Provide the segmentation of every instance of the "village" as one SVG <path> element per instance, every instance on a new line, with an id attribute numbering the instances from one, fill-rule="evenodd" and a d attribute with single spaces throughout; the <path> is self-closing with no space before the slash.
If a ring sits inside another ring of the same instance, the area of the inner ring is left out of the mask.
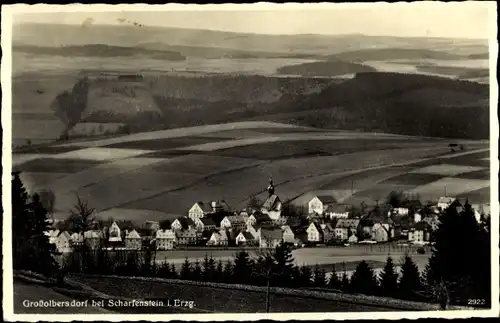
<path id="1" fill-rule="evenodd" d="M 93 221 L 85 231 L 67 230 L 62 222 L 54 222 L 50 231 L 46 232 L 50 241 L 60 253 L 68 253 L 83 245 L 91 249 L 132 250 L 140 250 L 146 248 L 157 250 L 168 250 L 198 247 L 224 248 L 237 247 L 274 248 L 283 242 L 296 248 L 338 245 L 343 246 L 365 243 L 376 243 L 397 242 L 401 244 L 427 245 L 431 243 L 433 233 L 438 227 L 440 214 L 448 208 L 453 207 L 460 213 L 464 206 L 458 199 L 451 197 L 440 197 L 435 205 L 424 205 L 418 200 L 406 199 L 395 205 L 383 204 L 369 208 L 358 210 L 349 205 L 339 204 L 330 196 L 316 196 L 310 200 L 304 212 L 299 211 L 291 212 L 286 210 L 276 191 L 271 179 L 267 189 L 268 197 L 261 207 L 248 208 L 238 211 L 233 210 L 226 201 L 196 202 L 188 211 L 186 216 L 181 216 L 172 221 L 153 221 L 145 220 L 143 224 L 138 226 L 129 221 L 112 220 L 104 221 Z M 489 204 L 471 204 L 478 222 L 484 221 L 490 214 Z"/>

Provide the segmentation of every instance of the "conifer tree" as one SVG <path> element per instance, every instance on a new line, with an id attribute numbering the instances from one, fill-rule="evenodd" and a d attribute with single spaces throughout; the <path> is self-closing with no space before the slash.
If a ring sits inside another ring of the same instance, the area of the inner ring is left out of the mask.
<path id="1" fill-rule="evenodd" d="M 224 266 L 223 275 L 223 279 L 222 279 L 224 283 L 228 283 L 228 284 L 233 282 L 233 267 L 231 262 L 229 260 Z"/>
<path id="2" fill-rule="evenodd" d="M 294 264 L 294 260 L 292 256 L 292 251 L 290 247 L 286 244 L 281 243 L 281 244 L 277 246 L 272 254 L 272 257 L 274 261 L 274 270 L 273 268 L 274 277 L 273 281 L 275 285 L 280 286 L 290 286 L 292 282 L 292 275 Z"/>
<path id="3" fill-rule="evenodd" d="M 216 265 L 214 279 L 215 282 L 223 282 L 223 278 L 224 272 L 223 264 L 221 260 L 219 260 Z"/>
<path id="4" fill-rule="evenodd" d="M 337 290 L 341 289 L 341 282 L 337 273 L 335 263 L 332 268 L 331 274 L 328 280 L 328 288 Z"/>
<path id="5" fill-rule="evenodd" d="M 249 284 L 251 280 L 251 272 L 252 274 L 251 261 L 249 255 L 246 251 L 241 251 L 236 254 L 234 261 L 233 274 L 233 281 L 237 283 L 245 284 Z"/>
<path id="6" fill-rule="evenodd" d="M 172 280 L 173 279 L 178 279 L 178 275 L 177 270 L 175 264 L 171 264 L 171 268 L 170 272 Z"/>
<path id="7" fill-rule="evenodd" d="M 49 237 L 45 234 L 50 228 L 47 217 L 47 212 L 41 203 L 39 195 L 35 193 L 32 198 L 32 202 L 30 206 L 31 212 L 33 218 L 30 239 L 31 250 L 34 250 L 33 260 L 37 261 L 33 264 L 32 269 L 48 276 L 56 274 L 59 267 L 54 257 L 55 251 L 55 245 L 49 242 Z"/>
<path id="8" fill-rule="evenodd" d="M 194 266 L 191 275 L 193 280 L 199 281 L 203 279 L 202 272 L 201 264 L 200 263 L 198 259 L 197 259 L 194 264 Z"/>
<path id="9" fill-rule="evenodd" d="M 321 267 L 317 265 L 315 265 L 314 273 L 314 277 L 313 282 L 314 280 L 314 286 L 317 287 L 323 288 L 326 287 L 326 276 L 324 268 Z"/>
<path id="10" fill-rule="evenodd" d="M 490 304 L 491 275 L 490 232 L 478 223 L 470 204 L 466 202 L 462 212 L 458 213 L 455 207 L 448 207 L 440 217 L 440 223 L 435 233 L 435 243 L 425 274 L 427 291 L 441 286 L 446 288 L 450 298 L 450 304 L 466 304 L 468 299 L 485 299 L 487 304 Z"/>
<path id="11" fill-rule="evenodd" d="M 185 260 L 182 265 L 180 274 L 180 278 L 183 280 L 190 280 L 192 276 L 191 272 L 192 272 L 191 264 L 188 258 L 186 256 Z"/>
<path id="12" fill-rule="evenodd" d="M 303 287 L 308 287 L 312 285 L 312 274 L 310 268 L 304 265 L 302 265 L 300 270 L 301 276 L 300 282 L 301 280 L 300 286 Z"/>
<path id="13" fill-rule="evenodd" d="M 215 261 L 211 255 L 209 258 L 207 254 L 206 254 L 203 261 L 203 269 L 202 274 L 204 282 L 205 281 L 212 281 L 214 280 L 215 270 L 215 265 L 216 267 Z"/>
<path id="14" fill-rule="evenodd" d="M 160 266 L 158 270 L 158 277 L 163 278 L 171 278 L 171 269 L 170 264 L 165 261 Z"/>
<path id="15" fill-rule="evenodd" d="M 351 278 L 351 288 L 354 293 L 358 293 L 368 295 L 375 295 L 377 291 L 378 287 L 377 281 L 374 272 L 370 266 L 363 259 L 357 266 Z"/>
<path id="16" fill-rule="evenodd" d="M 398 275 L 396 272 L 394 264 L 392 258 L 388 257 L 384 268 L 380 274 L 380 292 L 382 296 L 395 297 L 397 293 L 398 285 Z"/>
<path id="17" fill-rule="evenodd" d="M 400 298 L 408 300 L 418 300 L 423 297 L 418 295 L 422 292 L 422 283 L 420 273 L 418 267 L 407 254 L 403 259 L 401 267 L 401 276 L 398 287 L 398 293 Z"/>
<path id="18" fill-rule="evenodd" d="M 341 283 L 341 287 L 342 291 L 346 292 L 350 292 L 351 288 L 350 287 L 350 280 L 346 272 L 344 271 L 342 274 Z"/>
<path id="19" fill-rule="evenodd" d="M 27 261 L 26 256 L 26 252 L 28 252 L 29 244 L 28 240 L 30 235 L 28 229 L 31 225 L 31 218 L 27 207 L 28 199 L 28 195 L 20 178 L 20 172 L 12 172 L 12 179 L 11 183 L 12 189 L 12 235 L 13 257 L 13 265 L 14 269 L 27 269 L 26 266 Z"/>

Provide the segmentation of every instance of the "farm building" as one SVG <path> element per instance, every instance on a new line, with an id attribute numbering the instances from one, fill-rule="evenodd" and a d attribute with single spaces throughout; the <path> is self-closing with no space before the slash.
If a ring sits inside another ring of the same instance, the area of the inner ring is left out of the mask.
<path id="1" fill-rule="evenodd" d="M 181 245 L 193 245 L 197 244 L 198 240 L 198 233 L 195 229 L 191 228 L 190 229 L 182 230 L 178 230 L 180 231 L 176 232 L 178 244 Z"/>
<path id="2" fill-rule="evenodd" d="M 216 229 L 216 225 L 213 219 L 209 217 L 206 217 L 202 218 L 196 218 L 195 222 L 195 226 L 198 231 L 201 232 L 209 231 L 214 230 Z"/>
<path id="3" fill-rule="evenodd" d="M 220 225 L 221 229 L 222 229 L 245 230 L 247 223 L 248 218 L 243 216 L 238 216 L 234 215 L 236 216 L 227 216 L 221 221 Z"/>
<path id="4" fill-rule="evenodd" d="M 271 219 L 268 214 L 266 214 L 259 212 L 254 212 L 253 214 L 248 217 L 246 224 L 249 225 L 253 225 L 257 224 L 258 225 L 267 225 L 272 224 L 273 221 Z"/>
<path id="5" fill-rule="evenodd" d="M 210 238 L 207 243 L 207 246 L 227 246 L 228 244 L 228 238 L 226 232 L 223 230 L 218 231 L 220 232 L 213 232 Z"/>

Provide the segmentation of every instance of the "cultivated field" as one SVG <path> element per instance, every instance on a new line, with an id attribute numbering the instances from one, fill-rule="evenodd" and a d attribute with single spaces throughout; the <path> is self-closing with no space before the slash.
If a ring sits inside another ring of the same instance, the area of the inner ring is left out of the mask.
<path id="1" fill-rule="evenodd" d="M 399 189 L 420 194 L 427 199 L 434 200 L 444 193 L 444 185 L 449 194 L 465 194 L 471 192 L 482 197 L 478 204 L 490 199 L 484 192 L 490 186 L 486 175 L 489 170 L 489 152 L 486 143 L 467 143 L 467 152 L 450 153 L 447 140 L 381 134 L 338 131 L 320 131 L 310 129 L 266 122 L 243 122 L 237 123 L 173 129 L 92 141 L 63 144 L 40 148 L 39 153 L 18 154 L 13 157 L 15 168 L 24 172 L 22 176 L 29 190 L 52 189 L 57 195 L 56 207 L 58 214 L 64 214 L 74 204 L 76 192 L 99 211 L 111 209 L 154 210 L 151 220 L 157 220 L 165 214 L 184 214 L 195 201 L 225 199 L 234 208 L 243 208 L 251 195 L 264 199 L 268 177 L 272 176 L 280 199 L 302 205 L 315 194 L 330 194 L 342 201 L 358 204 L 363 200 L 370 201 L 383 199 L 392 190 Z M 223 135 L 230 131 L 235 139 Z M 143 219 L 142 213 L 138 212 L 137 218 Z"/>

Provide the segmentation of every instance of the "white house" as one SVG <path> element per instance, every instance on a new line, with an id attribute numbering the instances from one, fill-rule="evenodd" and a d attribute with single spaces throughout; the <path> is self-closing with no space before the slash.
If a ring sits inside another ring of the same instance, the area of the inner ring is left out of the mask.
<path id="1" fill-rule="evenodd" d="M 250 232 L 240 232 L 236 237 L 235 241 L 236 245 L 240 246 L 240 245 L 244 246 L 245 245 L 251 245 L 255 243 L 255 239 L 254 238 Z"/>
<path id="2" fill-rule="evenodd" d="M 121 242 L 122 240 L 121 234 L 121 230 L 119 226 L 118 226 L 116 222 L 113 222 L 110 227 L 109 230 L 109 241 L 112 242 Z"/>
<path id="3" fill-rule="evenodd" d="M 222 230 L 226 229 L 241 230 L 245 230 L 245 229 L 247 225 L 247 218 L 243 216 L 239 216 L 235 215 L 236 216 L 227 216 L 221 221 L 220 226 Z"/>
<path id="4" fill-rule="evenodd" d="M 66 231 L 64 231 L 59 233 L 55 242 L 57 252 L 70 252 L 72 251 L 71 240 L 70 234 Z"/>
<path id="5" fill-rule="evenodd" d="M 322 242 L 323 240 L 322 234 L 322 230 L 318 225 L 317 223 L 313 222 L 311 222 L 306 231 L 307 233 L 308 241 L 311 242 Z"/>
<path id="6" fill-rule="evenodd" d="M 247 227 L 247 232 L 251 233 L 255 240 L 259 241 L 260 233 L 260 226 L 256 225 L 250 225 L 248 226 Z"/>
<path id="7" fill-rule="evenodd" d="M 203 217 L 205 218 L 196 218 L 194 221 L 196 229 L 200 232 L 214 230 L 216 227 L 216 225 L 212 218 L 208 217 Z"/>
<path id="8" fill-rule="evenodd" d="M 159 250 L 170 250 L 174 248 L 177 239 L 174 231 L 170 229 L 168 230 L 157 230 L 156 233 L 156 248 Z"/>
<path id="9" fill-rule="evenodd" d="M 410 229 L 409 233 L 408 234 L 408 240 L 416 244 L 423 244 L 424 242 L 428 242 L 430 239 L 430 232 L 431 230 L 430 225 L 425 222 L 420 222 L 416 224 L 414 228 Z"/>
<path id="10" fill-rule="evenodd" d="M 54 244 L 56 243 L 58 235 L 60 234 L 60 230 L 58 229 L 54 229 L 56 230 L 50 230 L 45 232 L 45 235 L 49 237 L 49 243 Z"/>
<path id="11" fill-rule="evenodd" d="M 220 232 L 213 232 L 211 236 L 207 243 L 207 246 L 227 246 L 228 244 L 228 238 L 226 232 L 223 230 L 218 231 Z"/>
<path id="12" fill-rule="evenodd" d="M 295 239 L 295 235 L 290 226 L 286 225 L 285 225 L 281 227 L 281 229 L 283 233 L 283 242 L 288 243 L 294 243 Z"/>
<path id="13" fill-rule="evenodd" d="M 443 211 L 449 207 L 456 199 L 457 198 L 449 197 L 440 197 L 438 200 L 437 207 L 441 209 Z"/>
<path id="14" fill-rule="evenodd" d="M 353 233 L 348 239 L 348 243 L 350 244 L 354 244 L 358 242 L 358 236 L 357 238 L 356 234 Z"/>
<path id="15" fill-rule="evenodd" d="M 372 238 L 372 240 L 379 242 L 385 242 L 389 240 L 390 236 L 390 232 L 384 224 L 380 223 L 375 223 L 372 228 L 371 234 Z"/>
<path id="16" fill-rule="evenodd" d="M 328 206 L 332 205 L 336 203 L 335 199 L 331 196 L 315 196 L 309 201 L 308 206 L 308 213 L 311 214 L 315 213 L 321 215 L 323 215 L 324 211 L 328 208 Z"/>

